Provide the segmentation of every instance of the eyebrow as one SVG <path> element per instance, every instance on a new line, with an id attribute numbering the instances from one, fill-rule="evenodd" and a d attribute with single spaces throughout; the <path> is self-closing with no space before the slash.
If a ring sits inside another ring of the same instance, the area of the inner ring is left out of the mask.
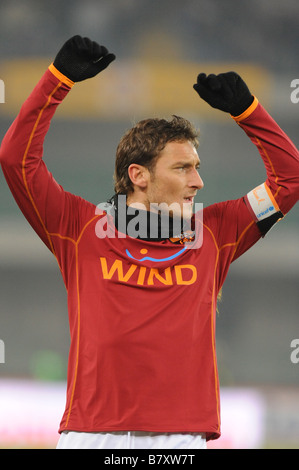
<path id="1" fill-rule="evenodd" d="M 173 166 L 177 167 L 175 166 L 189 167 L 194 166 L 193 163 L 184 161 L 180 161 L 176 162 L 173 165 Z M 195 166 L 196 168 L 200 168 L 201 162 L 202 161 L 198 160 Z"/>

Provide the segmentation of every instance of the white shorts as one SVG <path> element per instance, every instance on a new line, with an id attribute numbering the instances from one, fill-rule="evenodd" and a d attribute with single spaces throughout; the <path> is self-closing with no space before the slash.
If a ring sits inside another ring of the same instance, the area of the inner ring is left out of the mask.
<path id="1" fill-rule="evenodd" d="M 56 449 L 206 449 L 206 438 L 205 433 L 162 433 L 131 431 L 129 432 L 113 432 L 109 433 L 103 432 L 81 432 L 67 431 L 61 433 Z"/>

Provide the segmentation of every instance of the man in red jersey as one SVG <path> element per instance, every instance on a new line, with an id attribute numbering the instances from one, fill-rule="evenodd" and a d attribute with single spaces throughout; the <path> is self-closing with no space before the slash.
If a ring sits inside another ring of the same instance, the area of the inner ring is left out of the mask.
<path id="1" fill-rule="evenodd" d="M 187 120 L 175 115 L 171 120 L 151 119 L 142 121 L 125 134 L 117 149 L 115 172 L 115 196 L 105 205 L 100 207 L 65 191 L 54 179 L 42 159 L 44 139 L 55 111 L 76 82 L 91 78 L 106 68 L 116 57 L 105 48 L 86 38 L 75 36 L 65 43 L 25 103 L 3 139 L 0 151 L 0 162 L 9 187 L 21 210 L 33 228 L 56 257 L 67 290 L 71 340 L 68 367 L 66 407 L 60 424 L 58 448 L 177 448 L 205 448 L 206 441 L 220 437 L 220 403 L 215 341 L 215 317 L 217 298 L 232 262 L 245 252 L 294 206 L 299 196 L 299 157 L 297 149 L 251 93 L 242 79 L 234 72 L 212 75 L 199 74 L 193 89 L 212 106 L 229 114 L 257 147 L 265 166 L 267 177 L 254 189 L 239 199 L 217 203 L 193 213 L 194 195 L 204 186 L 198 171 L 200 162 L 197 152 L 197 133 Z"/>

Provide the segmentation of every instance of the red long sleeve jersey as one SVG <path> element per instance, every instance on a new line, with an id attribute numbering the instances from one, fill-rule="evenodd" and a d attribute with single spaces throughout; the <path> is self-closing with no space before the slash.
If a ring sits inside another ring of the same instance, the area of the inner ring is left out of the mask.
<path id="1" fill-rule="evenodd" d="M 220 436 L 220 404 L 215 339 L 215 316 L 217 295 L 226 277 L 230 264 L 256 242 L 262 235 L 256 223 L 279 211 L 284 215 L 297 202 L 299 193 L 299 159 L 297 149 L 256 99 L 251 107 L 236 120 L 257 147 L 264 161 L 267 177 L 266 181 L 242 198 L 212 205 L 203 209 L 202 244 L 198 249 L 185 249 L 169 240 L 145 241 L 128 237 L 98 237 L 97 224 L 105 215 L 93 204 L 64 190 L 54 179 L 42 159 L 44 139 L 57 106 L 69 92 L 72 84 L 51 66 L 46 72 L 22 107 L 18 116 L 4 137 L 0 153 L 2 169 L 14 197 L 27 220 L 56 258 L 67 290 L 71 341 L 69 355 L 66 405 L 59 429 L 90 432 L 132 430 L 159 432 L 205 432 L 208 440 Z"/>

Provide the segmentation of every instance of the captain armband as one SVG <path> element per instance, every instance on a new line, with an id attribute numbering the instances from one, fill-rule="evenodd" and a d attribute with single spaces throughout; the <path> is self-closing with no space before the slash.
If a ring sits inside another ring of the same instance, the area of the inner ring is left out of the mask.
<path id="1" fill-rule="evenodd" d="M 245 197 L 246 204 L 263 236 L 267 233 L 276 222 L 283 218 L 283 214 L 280 209 L 275 199 L 266 183 L 264 183 L 250 191 Z"/>

